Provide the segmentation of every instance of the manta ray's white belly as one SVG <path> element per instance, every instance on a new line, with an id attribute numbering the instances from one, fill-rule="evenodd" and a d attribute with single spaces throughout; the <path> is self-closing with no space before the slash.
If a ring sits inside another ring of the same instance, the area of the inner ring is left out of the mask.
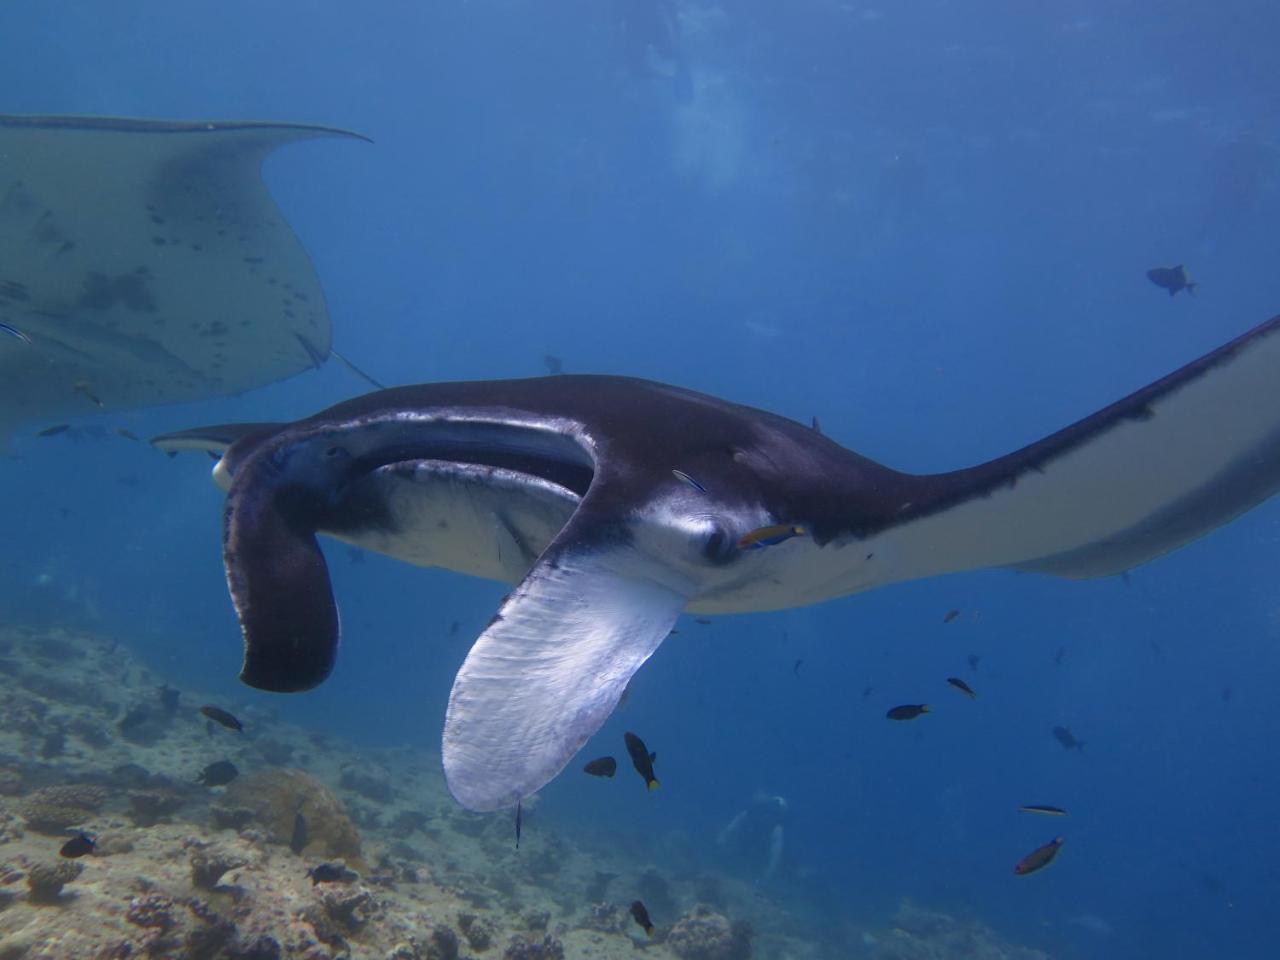
<path id="1" fill-rule="evenodd" d="M 357 528 L 325 532 L 339 540 L 419 566 L 435 566 L 470 575 L 511 583 L 518 582 L 574 512 L 580 500 L 575 493 L 554 483 L 507 469 L 444 461 L 423 460 L 398 463 L 379 468 L 362 481 L 353 495 L 383 508 L 371 515 L 370 522 Z"/>

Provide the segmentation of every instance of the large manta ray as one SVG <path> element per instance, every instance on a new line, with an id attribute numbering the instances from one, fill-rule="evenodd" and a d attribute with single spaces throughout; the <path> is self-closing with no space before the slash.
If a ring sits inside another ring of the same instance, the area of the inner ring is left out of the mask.
<path id="1" fill-rule="evenodd" d="M 230 395 L 319 366 L 330 354 L 331 329 L 320 284 L 308 256 L 263 183 L 260 171 L 265 158 L 279 146 L 314 137 L 365 138 L 347 131 L 321 126 L 240 121 L 167 121 L 101 117 L 0 115 L 0 444 L 17 425 L 68 416 Z"/>
<path id="2" fill-rule="evenodd" d="M 370 393 L 294 423 L 215 426 L 156 438 L 161 449 L 207 449 L 221 455 L 213 475 L 225 491 L 224 566 L 246 643 L 242 680 L 259 689 L 298 692 L 323 682 L 334 665 L 340 624 L 317 532 L 418 565 L 436 566 L 516 584 L 463 663 L 452 688 L 443 735 L 443 762 L 449 788 L 464 806 L 479 812 L 514 805 L 552 779 L 612 713 L 630 677 L 653 654 L 683 610 L 705 614 L 769 610 L 815 603 L 895 582 L 990 566 L 1079 578 L 1115 574 L 1176 548 L 1258 504 L 1280 487 L 1280 323 L 1279 316 L 1171 375 L 1022 450 L 975 467 L 933 475 L 908 475 L 875 463 L 786 418 L 660 383 L 604 375 L 415 385 Z M 805 533 L 766 547 L 758 531 L 772 525 L 802 526 Z"/>

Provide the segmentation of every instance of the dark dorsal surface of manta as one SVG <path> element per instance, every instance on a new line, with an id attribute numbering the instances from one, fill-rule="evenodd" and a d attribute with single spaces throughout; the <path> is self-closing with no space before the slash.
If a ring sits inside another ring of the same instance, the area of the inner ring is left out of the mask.
<path id="1" fill-rule="evenodd" d="M 1271 495 L 1280 485 L 1280 316 L 1150 386 L 1024 449 L 976 467 L 932 475 L 904 474 L 851 452 L 804 424 L 676 387 L 622 377 L 565 375 L 536 379 L 408 386 L 367 394 L 295 423 L 227 425 L 158 437 L 162 449 L 208 449 L 220 455 L 214 477 L 226 490 L 223 561 L 245 638 L 244 682 L 266 690 L 299 691 L 323 682 L 333 666 L 340 628 L 318 533 L 420 565 L 433 565 L 516 584 L 456 674 L 445 721 L 442 762 L 453 796 L 474 811 L 510 807 L 554 777 L 613 711 L 631 675 L 654 653 L 682 611 L 717 613 L 776 609 L 818 602 L 894 582 L 987 566 L 1081 578 L 1118 573 L 1203 535 Z M 802 526 L 806 533 L 760 549 L 743 549 L 742 536 L 774 523 Z"/>
<path id="2" fill-rule="evenodd" d="M 0 336 L 0 443 L 15 426 L 85 414 L 228 395 L 279 380 L 322 363 L 330 354 L 330 323 L 318 278 L 306 253 L 260 178 L 264 158 L 281 145 L 316 137 L 365 138 L 329 127 L 257 122 L 188 122 L 69 116 L 0 116 L 0 323 L 22 335 Z"/>

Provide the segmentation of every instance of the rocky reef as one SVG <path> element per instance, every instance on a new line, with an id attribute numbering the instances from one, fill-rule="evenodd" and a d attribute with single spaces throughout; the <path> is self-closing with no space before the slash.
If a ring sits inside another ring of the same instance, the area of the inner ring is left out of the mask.
<path id="1" fill-rule="evenodd" d="M 900 912 L 892 929 L 843 944 L 825 941 L 808 922 L 746 882 L 683 862 L 678 870 L 660 852 L 640 863 L 603 843 L 542 823 L 514 850 L 508 818 L 475 816 L 458 808 L 444 789 L 438 755 L 410 748 L 360 748 L 237 705 L 243 733 L 216 727 L 196 709 L 209 699 L 199 691 L 178 691 L 116 640 L 63 631 L 0 627 L 0 960 L 595 960 L 644 956 L 652 960 L 827 960 L 856 956 L 885 960 L 1041 960 L 1043 955 L 1004 945 L 986 928 L 912 908 Z M 58 853 L 76 830 L 95 838 L 95 849 L 73 860 Z M 631 919 L 629 903 L 643 897 L 656 925 L 651 938 Z M 198 783 L 200 772 L 225 761 L 229 783 Z"/>

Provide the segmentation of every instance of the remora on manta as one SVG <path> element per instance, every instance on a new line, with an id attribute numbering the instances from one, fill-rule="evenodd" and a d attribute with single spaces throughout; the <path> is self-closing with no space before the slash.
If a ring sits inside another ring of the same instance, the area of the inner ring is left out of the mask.
<path id="1" fill-rule="evenodd" d="M 205 449 L 220 455 L 213 477 L 227 492 L 223 533 L 226 576 L 245 639 L 244 683 L 270 691 L 301 691 L 322 683 L 334 666 L 340 623 L 317 533 L 403 560 L 516 584 L 457 672 L 446 713 L 442 752 L 447 783 L 459 803 L 478 812 L 513 806 L 554 778 L 614 710 L 630 678 L 660 645 L 683 610 L 704 614 L 770 610 L 816 603 L 889 583 L 992 566 L 1082 579 L 1119 573 L 1200 537 L 1272 495 L 1280 484 L 1280 316 L 1128 397 L 1017 452 L 974 467 L 931 475 L 903 474 L 845 449 L 812 428 L 773 414 L 651 381 L 605 376 L 426 384 L 373 392 L 294 423 L 238 424 L 173 433 L 153 441 L 164 450 Z M 763 548 L 747 535 L 774 524 L 800 526 L 805 533 Z"/>

